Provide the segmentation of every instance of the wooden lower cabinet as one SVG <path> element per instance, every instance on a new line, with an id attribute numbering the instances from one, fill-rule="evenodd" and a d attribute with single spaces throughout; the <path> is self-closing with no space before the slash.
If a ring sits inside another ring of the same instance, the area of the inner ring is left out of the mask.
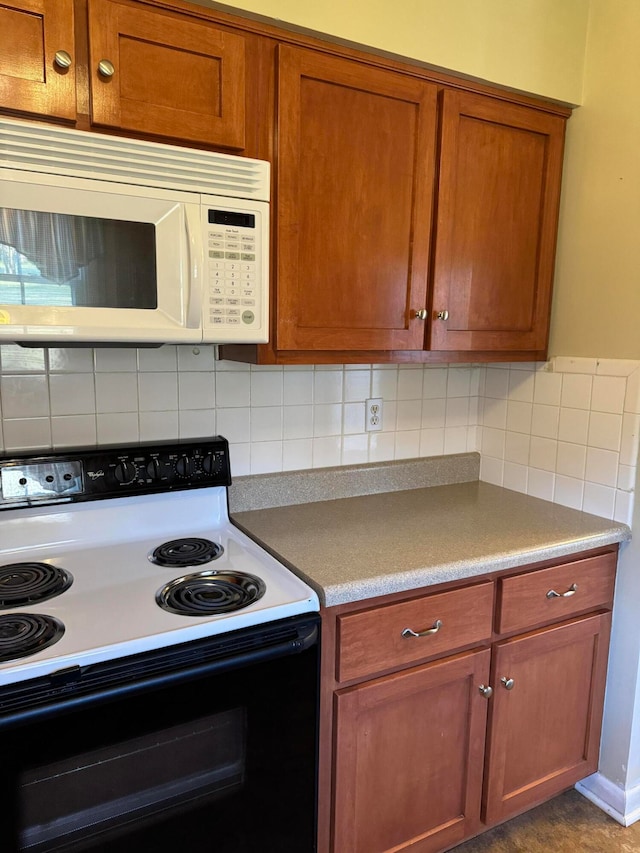
<path id="1" fill-rule="evenodd" d="M 487 824 L 499 822 L 528 808 L 571 786 L 597 769 L 611 614 L 603 613 L 556 626 L 498 643 L 494 651 L 493 676 L 494 694 L 490 703 L 490 743 L 487 762 L 483 818 Z"/>
<path id="2" fill-rule="evenodd" d="M 336 693 L 337 718 L 334 851 L 343 853 L 383 853 L 400 850 L 415 853 L 433 853 L 459 841 L 479 828 L 487 703 L 476 687 L 489 679 L 489 650 L 481 650 L 397 673 Z"/>
<path id="3" fill-rule="evenodd" d="M 517 570 L 497 573 L 473 584 L 441 587 L 426 595 L 403 594 L 332 608 L 325 613 L 321 742 L 319 853 L 439 853 L 562 792 L 597 770 L 606 676 L 617 546 Z"/>

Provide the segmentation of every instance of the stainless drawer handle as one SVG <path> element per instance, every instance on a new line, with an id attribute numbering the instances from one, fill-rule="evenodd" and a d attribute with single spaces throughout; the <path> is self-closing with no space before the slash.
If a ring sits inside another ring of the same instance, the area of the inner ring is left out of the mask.
<path id="1" fill-rule="evenodd" d="M 559 593 L 552 589 L 546 593 L 546 598 L 551 599 L 561 597 L 565 598 L 573 596 L 577 590 L 577 584 L 573 583 L 565 593 Z"/>
<path id="2" fill-rule="evenodd" d="M 512 690 L 515 684 L 514 679 L 510 677 L 501 677 L 501 682 L 507 690 Z"/>
<path id="3" fill-rule="evenodd" d="M 406 638 L 413 637 L 417 638 L 435 634 L 441 629 L 443 625 L 442 621 L 438 619 L 435 622 L 432 628 L 420 632 L 416 632 L 409 628 L 405 628 L 402 632 L 402 637 Z"/>

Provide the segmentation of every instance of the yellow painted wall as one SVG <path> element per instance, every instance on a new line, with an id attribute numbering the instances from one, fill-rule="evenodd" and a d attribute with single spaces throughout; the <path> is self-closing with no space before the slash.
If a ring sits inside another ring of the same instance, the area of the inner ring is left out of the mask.
<path id="1" fill-rule="evenodd" d="M 401 55 L 517 89 L 572 103 L 581 102 L 584 49 L 589 0 L 396 0 L 254 0 L 240 0 L 230 6 Z"/>
<path id="2" fill-rule="evenodd" d="M 587 42 L 583 106 L 576 111 L 569 121 L 552 319 L 550 350 L 552 355 L 592 356 L 640 359 L 640 0 L 592 0 Z"/>

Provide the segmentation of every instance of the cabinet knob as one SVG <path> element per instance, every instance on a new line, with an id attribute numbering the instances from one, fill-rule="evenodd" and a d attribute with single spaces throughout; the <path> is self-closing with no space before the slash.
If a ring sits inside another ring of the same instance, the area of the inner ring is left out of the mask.
<path id="1" fill-rule="evenodd" d="M 72 63 L 72 57 L 67 51 L 63 50 L 59 50 L 55 53 L 54 60 L 55 65 L 61 69 L 66 69 L 70 67 Z"/>
<path id="2" fill-rule="evenodd" d="M 487 685 L 482 684 L 478 687 L 480 694 L 484 697 L 488 699 L 492 696 L 493 691 L 492 687 Z"/>
<path id="3" fill-rule="evenodd" d="M 507 690 L 512 690 L 515 684 L 514 679 L 509 677 L 502 677 L 501 682 Z"/>
<path id="4" fill-rule="evenodd" d="M 442 621 L 438 619 L 431 628 L 418 632 L 416 632 L 409 628 L 405 628 L 402 632 L 402 637 L 406 638 L 413 637 L 417 638 L 432 635 L 437 633 L 441 629 L 443 625 Z"/>
<path id="5" fill-rule="evenodd" d="M 552 589 L 546 593 L 546 598 L 551 599 L 561 597 L 565 598 L 573 596 L 577 590 L 577 584 L 573 583 L 568 590 L 563 593 L 559 593 Z"/>
<path id="6" fill-rule="evenodd" d="M 444 321 L 448 320 L 449 316 L 449 312 L 445 309 L 436 313 L 436 318 Z"/>
<path id="7" fill-rule="evenodd" d="M 113 76 L 115 72 L 115 67 L 111 61 L 107 59 L 104 59 L 99 62 L 98 67 L 98 72 L 103 76 L 109 78 Z"/>
<path id="8" fill-rule="evenodd" d="M 415 310 L 415 317 L 416 319 L 425 320 L 427 319 L 428 313 L 426 309 Z"/>

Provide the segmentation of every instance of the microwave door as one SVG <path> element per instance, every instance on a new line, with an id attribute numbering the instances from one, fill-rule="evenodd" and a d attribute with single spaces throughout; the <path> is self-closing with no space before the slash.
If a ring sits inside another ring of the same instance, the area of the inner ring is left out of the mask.
<path id="1" fill-rule="evenodd" d="M 186 219 L 190 208 L 200 209 L 191 200 L 190 194 L 126 186 L 105 182 L 32 174 L 12 172 L 10 180 L 0 180 L 0 340 L 71 344 L 109 342 L 136 343 L 199 342 L 202 334 L 197 327 L 188 328 L 187 317 L 191 272 L 196 265 L 197 245 L 190 252 L 186 237 Z"/>

